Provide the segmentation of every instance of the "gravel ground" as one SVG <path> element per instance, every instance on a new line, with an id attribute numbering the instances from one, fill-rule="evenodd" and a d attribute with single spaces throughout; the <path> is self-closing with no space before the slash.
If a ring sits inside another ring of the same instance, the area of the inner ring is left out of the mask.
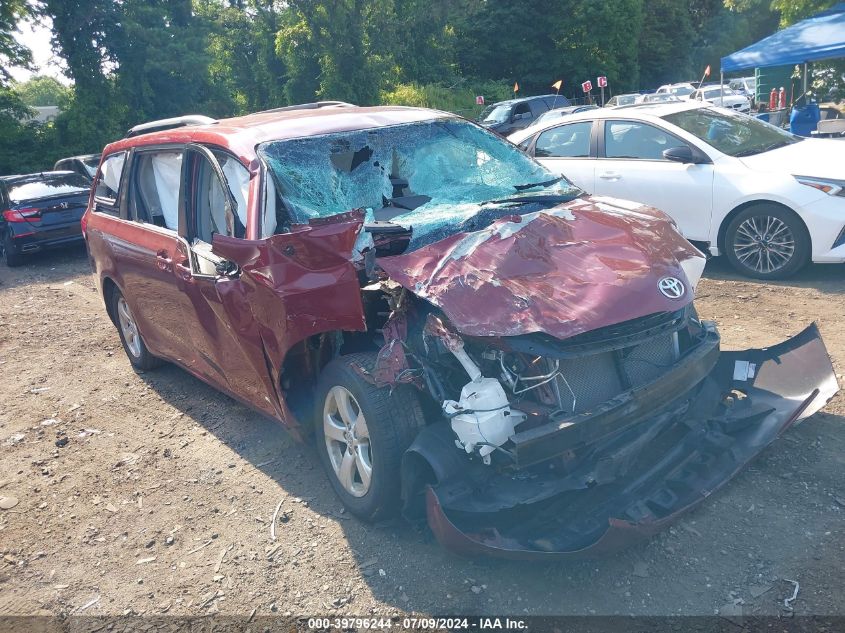
<path id="1" fill-rule="evenodd" d="M 646 544 L 609 558 L 574 563 L 530 564 L 457 558 L 440 548 L 430 535 L 398 520 L 368 527 L 347 515 L 334 495 L 311 447 L 297 444 L 285 431 L 173 366 L 146 373 L 133 372 L 94 289 L 84 252 L 66 251 L 41 257 L 20 269 L 0 270 L 0 496 L 18 498 L 16 507 L 0 511 L 0 614 L 251 614 L 316 614 L 396 615 L 409 612 L 443 614 L 779 614 L 796 581 L 801 585 L 793 606 L 795 614 L 845 614 L 845 476 L 845 403 L 842 396 L 779 440 L 735 480 L 675 526 Z M 772 284 L 737 279 L 720 261 L 711 262 L 699 289 L 698 312 L 719 322 L 725 349 L 773 344 L 817 320 L 839 375 L 845 361 L 845 327 L 840 300 L 845 289 L 842 266 L 812 266 L 794 280 Z M 282 500 L 275 542 L 270 537 L 270 518 Z"/>

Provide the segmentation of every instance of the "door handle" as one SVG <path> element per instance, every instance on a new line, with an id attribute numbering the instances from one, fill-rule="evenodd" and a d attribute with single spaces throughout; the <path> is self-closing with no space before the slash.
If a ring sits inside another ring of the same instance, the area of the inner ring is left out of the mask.
<path id="1" fill-rule="evenodd" d="M 619 180 L 622 178 L 621 174 L 617 172 L 604 172 L 599 175 L 601 179 L 614 181 Z"/>
<path id="2" fill-rule="evenodd" d="M 156 264 L 157 268 L 163 271 L 167 272 L 172 271 L 172 258 L 170 257 L 168 252 L 164 250 L 159 250 L 156 255 Z"/>

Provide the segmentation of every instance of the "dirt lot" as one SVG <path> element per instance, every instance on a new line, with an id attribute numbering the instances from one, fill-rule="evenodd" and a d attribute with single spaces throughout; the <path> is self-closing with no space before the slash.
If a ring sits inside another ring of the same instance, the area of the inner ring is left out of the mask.
<path id="1" fill-rule="evenodd" d="M 296 444 L 285 431 L 174 367 L 137 375 L 131 368 L 93 287 L 84 253 L 73 251 L 45 256 L 21 269 L 0 271 L 0 495 L 18 497 L 18 506 L 0 512 L 0 614 L 117 614 L 294 613 L 400 614 L 408 611 L 444 614 L 649 614 L 780 613 L 796 579 L 801 587 L 793 606 L 796 614 L 845 614 L 845 399 L 838 395 L 825 410 L 791 431 L 742 474 L 683 521 L 645 545 L 604 560 L 540 565 L 459 559 L 440 548 L 428 533 L 415 530 L 399 520 L 369 527 L 343 513 L 310 447 Z M 844 267 L 811 267 L 795 280 L 774 285 L 738 280 L 720 262 L 711 262 L 699 290 L 699 312 L 719 321 L 725 348 L 769 345 L 797 332 L 813 319 L 819 323 L 839 375 L 845 362 Z M 270 518 L 283 498 L 275 543 L 270 538 Z"/>

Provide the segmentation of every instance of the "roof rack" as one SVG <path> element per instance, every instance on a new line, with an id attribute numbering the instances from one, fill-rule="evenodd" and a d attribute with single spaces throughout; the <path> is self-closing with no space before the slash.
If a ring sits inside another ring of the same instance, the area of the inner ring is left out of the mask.
<path id="1" fill-rule="evenodd" d="M 201 115 L 185 115 L 171 118 L 147 122 L 135 126 L 129 129 L 126 136 L 128 138 L 152 132 L 182 127 L 214 124 L 219 122 L 215 119 Z"/>
<path id="2" fill-rule="evenodd" d="M 256 114 L 304 110 L 327 108 L 334 108 L 357 107 L 355 104 L 339 101 L 320 101 L 316 102 L 293 105 L 275 108 L 258 112 Z"/>

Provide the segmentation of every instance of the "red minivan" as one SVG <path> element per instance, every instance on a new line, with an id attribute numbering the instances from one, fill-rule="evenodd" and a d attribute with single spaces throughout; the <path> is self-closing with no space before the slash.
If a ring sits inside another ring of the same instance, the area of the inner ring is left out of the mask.
<path id="1" fill-rule="evenodd" d="M 426 519 L 440 542 L 459 550 L 511 557 L 572 556 L 621 546 L 660 528 L 718 488 L 790 425 L 820 409 L 839 388 L 815 325 L 778 345 L 761 350 L 722 352 L 715 324 L 697 318 L 692 296 L 706 261 L 664 213 L 633 202 L 588 196 L 498 136 L 461 117 L 426 109 L 320 102 L 222 120 L 191 116 L 143 124 L 104 149 L 83 226 L 95 280 L 132 365 L 147 370 L 169 361 L 276 421 L 304 440 L 312 436 L 333 487 L 349 511 L 368 521 L 401 510 L 410 521 Z"/>

